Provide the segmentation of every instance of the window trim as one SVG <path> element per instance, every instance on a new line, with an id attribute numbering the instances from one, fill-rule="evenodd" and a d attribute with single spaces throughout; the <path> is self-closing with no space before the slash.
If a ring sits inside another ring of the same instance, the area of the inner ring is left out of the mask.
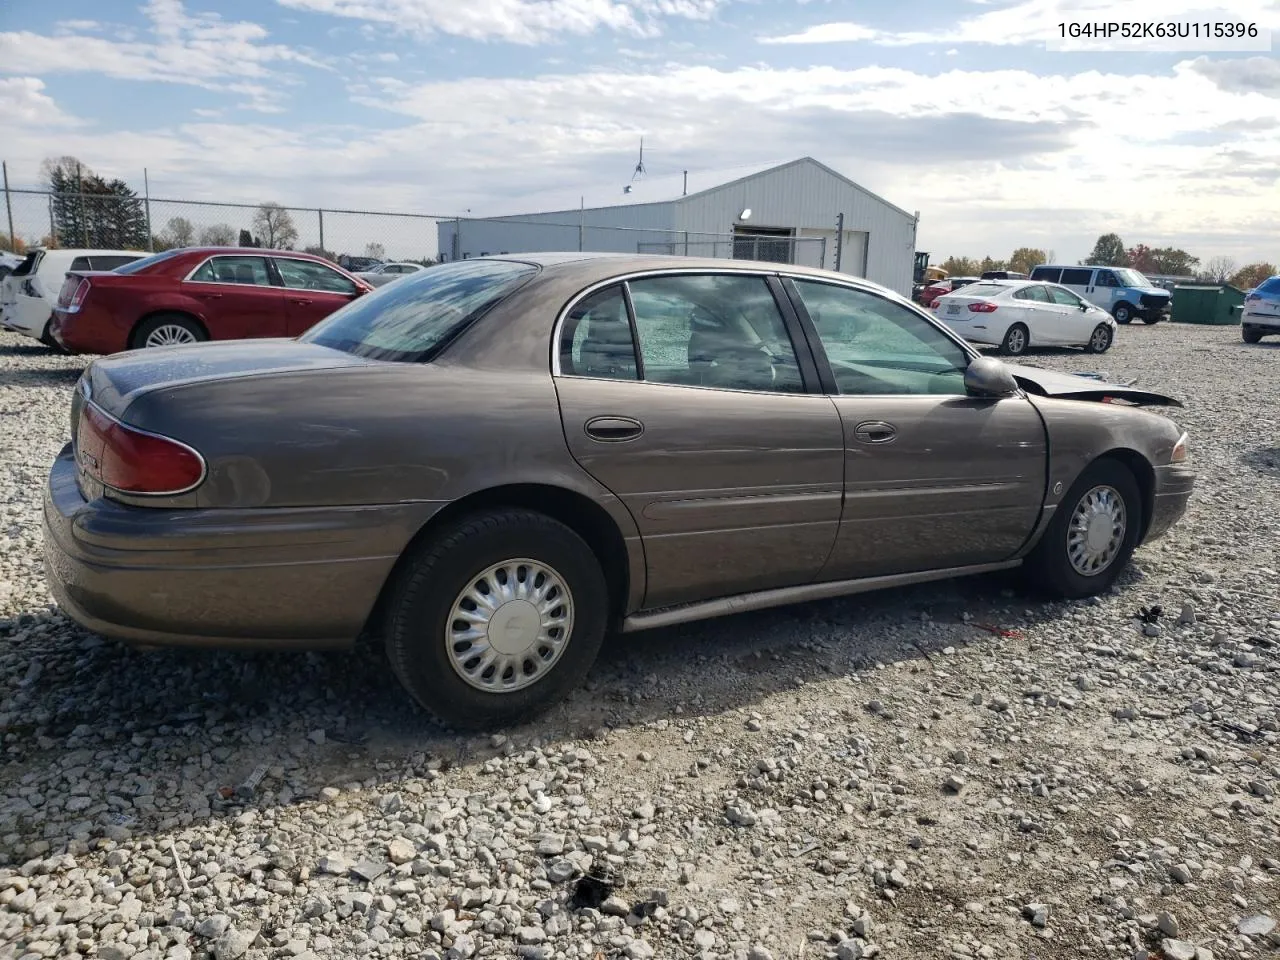
<path id="1" fill-rule="evenodd" d="M 278 286 L 284 290 L 303 291 L 310 293 L 324 293 L 347 297 L 353 297 L 359 293 L 361 287 L 342 274 L 338 273 L 341 278 L 352 283 L 353 289 L 348 293 L 330 290 L 316 290 L 312 288 L 288 286 L 283 274 L 276 261 L 283 260 L 295 262 L 312 264 L 337 273 L 332 266 L 302 257 L 267 255 L 271 270 L 269 271 L 273 278 L 273 282 L 279 280 Z"/>
<path id="2" fill-rule="evenodd" d="M 210 285 L 221 285 L 240 288 L 263 288 L 263 285 L 253 284 L 245 284 L 215 280 L 192 280 L 194 273 L 199 271 L 206 263 L 218 258 L 241 257 L 261 257 L 264 261 L 269 282 L 265 289 L 282 289 L 281 284 L 277 283 L 277 274 L 272 265 L 272 257 L 266 254 L 249 254 L 243 253 L 231 254 L 215 253 L 207 256 L 181 279 L 180 283 L 198 283 Z"/>
<path id="3" fill-rule="evenodd" d="M 778 284 L 779 270 L 762 270 L 758 267 L 711 267 L 701 266 L 629 271 L 596 281 L 571 296 L 558 313 L 548 342 L 551 377 L 618 383 L 648 384 L 652 386 L 749 394 L 757 396 L 792 396 L 821 395 L 823 391 L 815 368 L 806 365 L 806 353 L 812 363 L 811 346 L 807 335 L 800 326 L 789 298 Z M 677 384 L 644 380 L 642 376 L 643 369 L 639 338 L 636 328 L 630 288 L 631 281 L 690 275 L 726 275 L 756 277 L 764 280 L 789 338 L 802 379 L 802 389 L 799 393 L 768 390 L 752 390 L 693 384 Z M 633 348 L 637 355 L 637 379 L 619 380 L 615 378 L 591 377 L 563 372 L 560 361 L 560 342 L 565 322 L 572 311 L 582 301 L 600 291 L 616 285 L 622 286 L 632 334 Z M 801 350 L 798 339 L 804 342 L 805 349 Z"/>

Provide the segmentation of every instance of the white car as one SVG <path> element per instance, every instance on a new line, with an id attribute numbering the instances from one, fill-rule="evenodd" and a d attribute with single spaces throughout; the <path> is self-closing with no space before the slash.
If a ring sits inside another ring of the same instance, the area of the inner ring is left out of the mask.
<path id="1" fill-rule="evenodd" d="M 1116 320 L 1106 311 L 1057 284 L 1022 281 L 994 280 L 972 284 L 938 299 L 936 314 L 949 328 L 970 342 L 998 347 L 1004 355 L 1021 355 L 1031 346 L 1075 346 L 1092 353 L 1103 353 L 1111 346 L 1117 326 Z"/>
<path id="2" fill-rule="evenodd" d="M 0 281 L 0 327 L 32 337 L 50 346 L 56 346 L 48 334 L 49 321 L 67 272 L 74 270 L 111 270 L 148 256 L 145 252 L 116 250 L 74 249 L 35 249 L 30 251 L 18 266 Z"/>
<path id="3" fill-rule="evenodd" d="M 359 272 L 354 275 L 377 287 L 390 282 L 404 275 L 415 273 L 426 268 L 421 264 L 409 262 L 389 262 L 382 264 L 370 271 Z"/>
<path id="4" fill-rule="evenodd" d="M 8 275 L 22 263 L 24 258 L 20 255 L 4 250 L 0 250 L 0 279 Z"/>
<path id="5" fill-rule="evenodd" d="M 1280 335 L 1280 274 L 1269 278 L 1248 293 L 1243 304 L 1241 326 L 1243 340 L 1247 343 L 1258 343 L 1263 336 Z"/>

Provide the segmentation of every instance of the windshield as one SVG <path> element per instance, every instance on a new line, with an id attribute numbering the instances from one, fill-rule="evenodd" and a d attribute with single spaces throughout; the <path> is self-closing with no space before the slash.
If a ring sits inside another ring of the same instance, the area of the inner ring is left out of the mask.
<path id="1" fill-rule="evenodd" d="M 1155 285 L 1142 274 L 1135 270 L 1127 268 L 1116 268 L 1114 271 L 1125 286 L 1134 287 L 1151 287 Z"/>
<path id="2" fill-rule="evenodd" d="M 1275 294 L 1280 294 L 1280 276 L 1276 276 L 1268 279 L 1259 285 L 1255 291 L 1256 293 Z"/>
<path id="3" fill-rule="evenodd" d="M 140 259 L 116 268 L 113 272 L 126 275 L 136 274 L 156 264 L 172 258 L 184 252 L 182 249 L 173 249 Z"/>
<path id="4" fill-rule="evenodd" d="M 297 339 L 367 358 L 400 362 L 425 362 L 431 360 L 456 334 L 536 274 L 539 268 L 531 264 L 496 260 L 471 260 L 454 262 L 419 271 L 394 284 L 388 284 L 340 309 Z"/>

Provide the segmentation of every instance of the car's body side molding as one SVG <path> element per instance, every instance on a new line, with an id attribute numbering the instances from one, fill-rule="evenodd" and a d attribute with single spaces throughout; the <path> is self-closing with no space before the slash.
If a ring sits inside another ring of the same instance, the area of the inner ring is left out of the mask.
<path id="1" fill-rule="evenodd" d="M 824 582 L 766 590 L 635 613 L 623 619 L 622 628 L 623 633 L 676 625 L 733 614 L 929 582 L 1014 568 L 1021 564 L 1021 559 L 1002 562 L 846 580 Z"/>

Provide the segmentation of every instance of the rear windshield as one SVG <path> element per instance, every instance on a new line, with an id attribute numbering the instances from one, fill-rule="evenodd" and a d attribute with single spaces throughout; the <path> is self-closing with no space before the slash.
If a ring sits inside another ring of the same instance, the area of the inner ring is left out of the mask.
<path id="1" fill-rule="evenodd" d="M 22 263 L 12 272 L 12 276 L 17 277 L 26 276 L 35 272 L 36 267 L 44 255 L 44 250 L 37 250 L 27 253 Z"/>
<path id="2" fill-rule="evenodd" d="M 1257 287 L 1256 292 L 1271 294 L 1280 294 L 1280 276 L 1276 276 L 1268 279 Z"/>
<path id="3" fill-rule="evenodd" d="M 532 264 L 493 260 L 466 260 L 430 267 L 359 298 L 334 313 L 298 338 L 301 342 L 311 342 L 362 357 L 399 362 L 425 362 L 431 360 L 459 332 L 539 272 Z"/>
<path id="4" fill-rule="evenodd" d="M 995 296 L 1006 290 L 1011 288 L 1002 284 L 997 284 L 978 282 L 963 286 L 959 295 L 964 296 Z"/>
<path id="5" fill-rule="evenodd" d="M 139 273 L 154 265 L 177 256 L 185 251 L 181 249 L 175 249 L 144 257 L 114 268 L 114 273 L 128 275 Z M 96 260 L 106 258 L 94 258 Z"/>

